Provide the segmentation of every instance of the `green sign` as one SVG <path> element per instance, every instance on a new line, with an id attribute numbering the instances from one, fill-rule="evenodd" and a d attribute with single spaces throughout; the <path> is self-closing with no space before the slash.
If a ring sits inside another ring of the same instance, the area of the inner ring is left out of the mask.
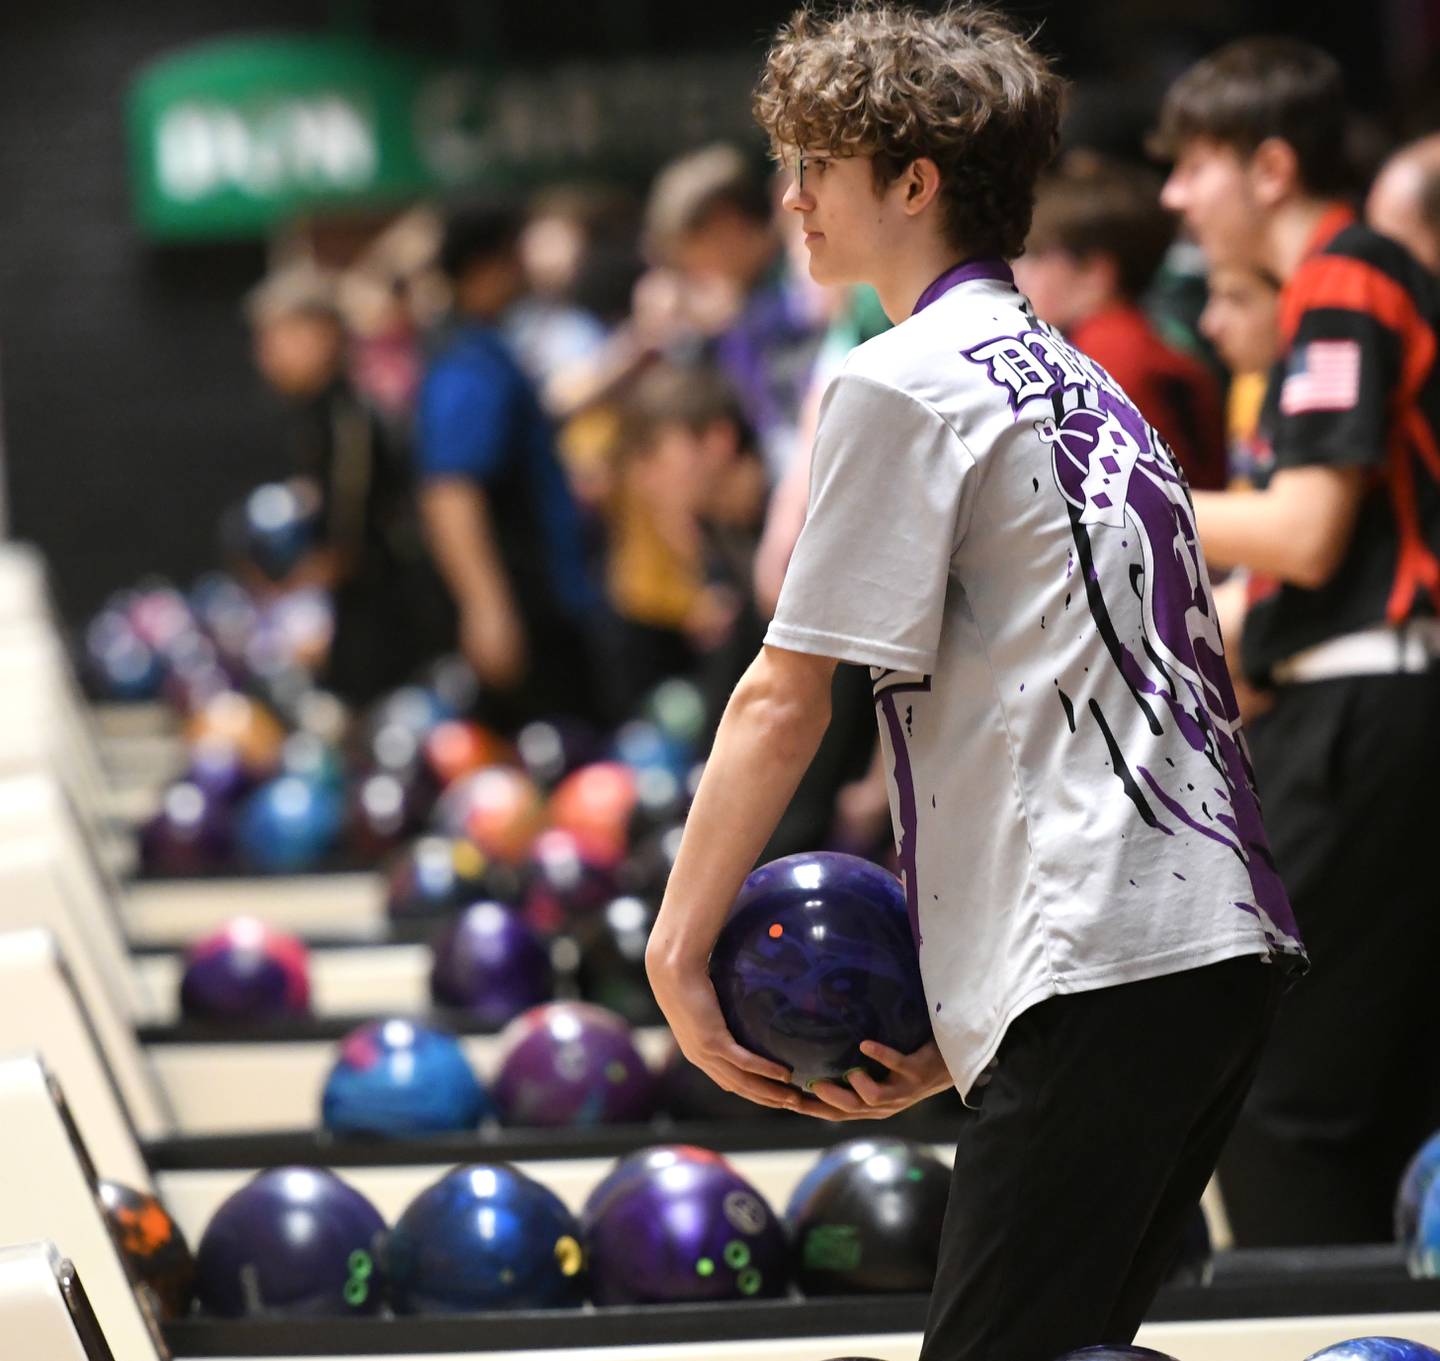
<path id="1" fill-rule="evenodd" d="M 158 60 L 143 70 L 130 91 L 128 117 L 134 198 L 138 222 L 149 236 L 172 240 L 257 235 L 305 210 L 388 203 L 568 174 L 645 174 L 670 155 L 709 140 L 754 138 L 747 105 L 756 65 L 749 55 L 729 55 L 570 65 L 499 74 L 449 66 L 359 41 L 302 36 L 222 40 Z"/>

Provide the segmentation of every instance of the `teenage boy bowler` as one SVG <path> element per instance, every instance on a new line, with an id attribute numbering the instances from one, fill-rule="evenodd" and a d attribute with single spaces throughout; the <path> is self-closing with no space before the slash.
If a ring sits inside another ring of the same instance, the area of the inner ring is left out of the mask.
<path id="1" fill-rule="evenodd" d="M 1056 148 L 1061 83 L 1003 17 L 969 6 L 935 14 L 871 4 L 821 19 L 801 11 L 776 37 L 756 94 L 757 117 L 794 173 L 784 203 L 802 218 L 816 281 L 874 286 L 895 328 L 857 348 L 828 391 L 815 443 L 808 513 L 764 647 L 731 696 L 646 956 L 657 996 L 685 1053 L 723 1086 L 763 1103 L 837 1120 L 889 1115 L 953 1083 L 967 1099 L 922 1361 L 1048 1361 L 1081 1344 L 1130 1341 L 1161 1280 L 1249 1085 L 1287 967 L 1304 959 L 1289 905 L 1270 863 L 1187 491 L 1171 453 L 1108 375 L 1037 320 L 1007 266 L 1026 240 L 1036 177 Z M 867 1044 L 889 1077 L 796 1091 L 783 1068 L 741 1049 L 726 1030 L 705 967 L 719 926 L 826 728 L 832 671 L 840 660 L 871 669 L 897 844 L 937 1043 L 908 1056 Z"/>

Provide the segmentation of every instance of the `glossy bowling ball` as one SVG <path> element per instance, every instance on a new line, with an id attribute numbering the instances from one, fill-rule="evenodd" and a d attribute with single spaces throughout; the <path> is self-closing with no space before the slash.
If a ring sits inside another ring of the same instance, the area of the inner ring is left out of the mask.
<path id="1" fill-rule="evenodd" d="M 207 702 L 186 721 L 182 730 L 185 742 L 192 747 L 207 739 L 216 739 L 226 742 L 238 750 L 251 779 L 257 781 L 269 778 L 278 772 L 285 731 L 273 713 L 255 699 L 236 691 L 228 691 Z"/>
<path id="2" fill-rule="evenodd" d="M 245 561 L 270 581 L 283 581 L 318 546 L 321 521 L 321 501 L 318 486 L 308 478 L 296 478 L 258 486 L 222 520 L 222 540 L 228 553 Z"/>
<path id="3" fill-rule="evenodd" d="M 432 947 L 431 998 L 436 1005 L 461 1010 L 481 1026 L 496 1029 L 554 995 L 554 975 L 547 945 L 514 909 L 492 901 L 471 904 L 437 939 Z"/>
<path id="4" fill-rule="evenodd" d="M 236 821 L 236 842 L 241 858 L 248 867 L 267 872 L 297 872 L 316 868 L 337 848 L 344 825 L 345 809 L 342 795 L 333 787 L 294 775 L 283 775 L 260 786 L 241 806 Z"/>
<path id="5" fill-rule="evenodd" d="M 454 1035 L 399 1018 L 367 1023 L 354 1030 L 341 1042 L 338 1058 L 327 1076 L 322 1096 L 322 1125 L 332 1133 L 407 1136 L 474 1129 L 489 1112 L 488 1098 Z"/>
<path id="6" fill-rule="evenodd" d="M 1148 1348 L 1128 1345 L 1101 1345 L 1082 1348 L 1067 1353 L 1058 1361 L 1176 1361 L 1172 1356 Z"/>
<path id="7" fill-rule="evenodd" d="M 385 1223 L 370 1201 L 330 1171 L 305 1167 L 284 1167 L 262 1172 L 224 1201 L 203 1232 L 196 1255 L 198 1299 L 206 1312 L 223 1317 L 303 1318 L 374 1314 L 381 1305 L 384 1291 L 377 1256 L 385 1234 Z"/>
<path id="8" fill-rule="evenodd" d="M 655 725 L 668 740 L 695 751 L 704 744 L 709 723 L 706 703 L 701 688 L 692 681 L 677 677 L 660 682 L 647 696 L 642 706 L 642 715 Z"/>
<path id="9" fill-rule="evenodd" d="M 618 871 L 619 882 L 626 892 L 636 894 L 657 906 L 661 903 L 685 833 L 683 821 L 656 828 L 638 840 Z"/>
<path id="10" fill-rule="evenodd" d="M 581 837 L 566 829 L 552 828 L 537 835 L 522 873 L 524 888 L 523 906 L 526 919 L 540 932 L 550 935 L 580 923 L 597 912 L 618 893 L 617 867 L 612 857 L 596 855 Z"/>
<path id="11" fill-rule="evenodd" d="M 1440 1361 L 1440 1352 L 1416 1341 L 1386 1336 L 1369 1336 L 1342 1342 L 1313 1354 L 1307 1361 Z"/>
<path id="12" fill-rule="evenodd" d="M 460 654 L 449 654 L 436 659 L 422 668 L 417 677 L 417 684 L 431 695 L 437 710 L 447 719 L 458 718 L 472 711 L 480 695 L 479 680 L 472 666 Z"/>
<path id="13" fill-rule="evenodd" d="M 232 743 L 222 738 L 208 737 L 199 741 L 189 749 L 189 759 L 184 778 L 189 782 L 197 786 L 209 796 L 223 803 L 235 803 L 253 787 L 253 781 L 240 750 Z"/>
<path id="14" fill-rule="evenodd" d="M 96 694 L 103 699 L 126 702 L 148 701 L 159 697 L 167 670 L 158 652 L 141 638 L 123 612 L 115 609 L 102 609 L 87 627 L 84 640 L 84 670 Z"/>
<path id="15" fill-rule="evenodd" d="M 1408 1246 L 1413 1245 L 1419 1228 L 1421 1210 L 1430 1187 L 1440 1169 L 1440 1133 L 1436 1133 L 1424 1143 L 1408 1164 L 1398 1189 L 1394 1211 L 1395 1238 L 1398 1243 Z"/>
<path id="16" fill-rule="evenodd" d="M 566 777 L 555 790 L 550 803 L 550 824 L 574 833 L 593 854 L 619 861 L 628 849 L 630 825 L 638 800 L 636 772 L 621 762 L 599 762 L 585 766 Z"/>
<path id="17" fill-rule="evenodd" d="M 199 623 L 185 595 L 162 580 L 152 578 L 127 595 L 127 615 L 132 626 L 141 639 L 162 654 L 168 653 L 185 635 L 199 632 Z"/>
<path id="18" fill-rule="evenodd" d="M 441 794 L 434 814 L 439 827 L 450 835 L 468 837 L 495 861 L 517 866 L 523 865 L 545 823 L 546 807 L 538 786 L 521 771 L 504 767 L 491 767 L 462 777 Z"/>
<path id="19" fill-rule="evenodd" d="M 334 605 L 328 592 L 314 588 L 302 588 L 290 591 L 267 602 L 260 611 L 255 631 L 247 647 L 247 654 L 252 658 L 251 671 L 257 675 L 295 665 L 312 675 L 322 666 L 329 654 L 335 627 Z M 261 648 L 270 662 L 267 668 L 260 660 L 255 648 Z"/>
<path id="20" fill-rule="evenodd" d="M 492 1091 L 503 1124 L 521 1126 L 586 1126 L 607 1123 L 629 1123 L 647 1120 L 654 1110 L 655 1081 L 634 1043 L 630 1028 L 619 1016 L 587 1003 L 556 1002 L 532 1009 L 514 1020 L 500 1036 L 502 1057 Z"/>
<path id="21" fill-rule="evenodd" d="M 229 666 L 238 663 L 243 656 L 245 646 L 258 616 L 258 607 L 250 592 L 232 577 L 224 573 L 212 572 L 199 578 L 188 594 L 191 608 L 205 634 L 216 644 L 222 660 Z"/>
<path id="22" fill-rule="evenodd" d="M 299 732 L 288 735 L 282 746 L 280 757 L 280 774 L 296 776 L 310 783 L 338 793 L 343 789 L 345 781 L 344 761 L 339 749 L 312 733 Z"/>
<path id="23" fill-rule="evenodd" d="M 97 1187 L 109 1230 L 126 1262 L 138 1290 L 152 1304 L 152 1310 L 160 1321 L 172 1321 L 188 1314 L 194 1298 L 195 1262 L 183 1235 L 161 1202 L 153 1195 L 112 1181 L 101 1180 Z"/>
<path id="24" fill-rule="evenodd" d="M 410 732 L 420 743 L 435 726 L 457 716 L 432 690 L 418 685 L 407 685 L 399 688 L 382 697 L 369 709 L 361 726 L 361 733 L 372 735 L 390 727 L 398 727 Z"/>
<path id="25" fill-rule="evenodd" d="M 475 844 L 467 839 L 428 834 L 400 849 L 383 867 L 387 913 L 392 922 L 425 921 L 451 917 L 462 907 L 482 900 L 514 901 L 518 896 L 518 878 L 510 869 L 494 865 Z"/>
<path id="26" fill-rule="evenodd" d="M 227 665 L 221 657 L 217 646 L 207 635 L 196 633 L 184 635 L 162 656 L 166 672 L 161 691 L 165 702 L 180 715 L 189 716 L 224 693 L 234 690 L 240 677 L 238 670 Z"/>
<path id="27" fill-rule="evenodd" d="M 249 1021 L 307 1014 L 309 1009 L 308 959 L 304 945 L 297 939 L 276 930 L 253 918 L 237 918 L 192 946 L 187 953 L 180 998 L 182 1014 L 190 1019 L 228 1022 Z"/>
<path id="28" fill-rule="evenodd" d="M 598 1207 L 586 1233 L 594 1301 L 601 1305 L 651 1304 L 771 1298 L 785 1294 L 788 1281 L 788 1244 L 783 1229 L 762 1196 L 726 1163 L 681 1159 L 622 1181 Z"/>
<path id="29" fill-rule="evenodd" d="M 585 1263 L 578 1224 L 556 1195 L 514 1167 L 498 1164 L 457 1167 L 418 1195 L 399 1218 L 386 1243 L 386 1268 L 394 1310 L 403 1315 L 498 1310 L 578 1307 L 585 1295 Z"/>
<path id="30" fill-rule="evenodd" d="M 230 861 L 234 847 L 232 824 L 233 812 L 228 804 L 193 782 L 183 781 L 170 785 L 163 794 L 160 808 L 140 829 L 139 844 L 141 868 L 146 874 L 192 876 L 212 873 L 226 866 Z"/>
<path id="31" fill-rule="evenodd" d="M 1410 1274 L 1418 1278 L 1440 1278 L 1440 1178 L 1432 1179 L 1420 1202 L 1419 1218 L 1414 1237 L 1409 1244 L 1408 1259 Z"/>
<path id="32" fill-rule="evenodd" d="M 857 1293 L 928 1292 L 933 1285 L 951 1178 L 950 1170 L 923 1146 L 907 1140 L 888 1139 L 853 1139 L 827 1153 L 797 1187 L 785 1214 L 794 1242 L 793 1271 L 804 1294 L 830 1296 Z"/>
<path id="33" fill-rule="evenodd" d="M 422 829 L 431 805 L 427 793 L 418 780 L 389 772 L 376 772 L 360 777 L 348 791 L 345 819 L 346 842 L 355 855 L 365 862 L 373 862 L 398 850 Z"/>
<path id="34" fill-rule="evenodd" d="M 670 737 L 654 723 L 641 719 L 625 723 L 616 731 L 613 741 L 614 758 L 638 772 L 653 769 L 663 770 L 673 777 L 678 786 L 682 785 L 695 756 L 691 747 Z"/>
<path id="35" fill-rule="evenodd" d="M 516 739 L 516 746 L 520 761 L 533 780 L 544 789 L 553 789 L 563 778 L 582 766 L 598 760 L 603 752 L 604 742 L 598 731 L 581 720 L 565 717 L 533 721 L 520 729 Z"/>
<path id="36" fill-rule="evenodd" d="M 741 1046 L 790 1067 L 794 1084 L 804 1089 L 817 1080 L 841 1081 L 857 1067 L 883 1079 L 885 1069 L 860 1053 L 860 1042 L 872 1039 L 908 1055 L 931 1040 L 931 1029 L 902 884 L 892 875 L 867 861 L 837 853 L 808 853 L 787 857 L 761 867 L 747 878 L 711 953 L 710 972 L 727 1025 Z"/>
<path id="37" fill-rule="evenodd" d="M 663 1017 L 650 986 L 645 967 L 645 952 L 657 910 L 640 897 L 623 896 L 612 899 L 603 909 L 575 925 L 574 931 L 580 950 L 578 981 L 583 998 L 617 1013 L 633 1026 L 663 1025 Z"/>
<path id="38" fill-rule="evenodd" d="M 437 724 L 424 736 L 421 747 L 422 759 L 431 782 L 437 792 L 446 789 L 461 777 L 487 767 L 505 764 L 515 758 L 511 746 L 496 734 L 476 723 L 452 718 Z"/>
<path id="39" fill-rule="evenodd" d="M 581 1226 L 588 1231 L 617 1192 L 637 1181 L 652 1177 L 655 1173 L 680 1163 L 689 1161 L 730 1167 L 729 1161 L 721 1154 L 696 1145 L 671 1143 L 647 1146 L 621 1157 L 591 1190 L 582 1208 L 580 1218 Z"/>
<path id="40" fill-rule="evenodd" d="M 659 1081 L 659 1103 L 664 1112 L 677 1121 L 707 1123 L 786 1118 L 788 1113 L 776 1108 L 755 1103 L 718 1085 L 701 1069 L 690 1063 L 676 1046 L 661 1069 Z"/>

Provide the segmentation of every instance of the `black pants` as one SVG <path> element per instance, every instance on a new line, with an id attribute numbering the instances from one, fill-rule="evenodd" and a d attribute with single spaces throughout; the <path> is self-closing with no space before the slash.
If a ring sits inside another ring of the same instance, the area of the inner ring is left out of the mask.
<path id="1" fill-rule="evenodd" d="M 975 1094 L 980 1107 L 961 1116 L 954 1175 L 921 1361 L 1051 1361 L 1069 1350 L 1097 1343 L 1128 1344 L 1173 1261 L 1188 1217 L 1194 1211 L 1250 1084 L 1283 981 L 1279 967 L 1252 956 L 1153 979 L 1044 1001 L 1021 1015 L 1006 1034 L 990 1083 Z"/>
<path id="2" fill-rule="evenodd" d="M 1440 677 L 1400 675 L 1302 684 L 1282 689 L 1274 709 L 1251 727 L 1250 743 L 1266 824 L 1313 966 L 1281 1006 L 1272 1041 L 1220 1169 L 1222 1190 L 1238 1246 L 1266 1246 L 1378 1241 L 1390 1238 L 1393 1200 L 1406 1161 L 1440 1121 L 1440 1008 L 1435 1007 L 1436 962 L 1440 955 L 1440 886 L 1429 856 L 1440 836 Z"/>

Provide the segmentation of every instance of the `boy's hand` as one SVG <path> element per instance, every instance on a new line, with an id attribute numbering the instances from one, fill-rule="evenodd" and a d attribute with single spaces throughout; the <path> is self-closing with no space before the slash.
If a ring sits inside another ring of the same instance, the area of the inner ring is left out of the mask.
<path id="1" fill-rule="evenodd" d="M 794 1108 L 817 1118 L 835 1121 L 853 1119 L 879 1119 L 896 1114 L 919 1102 L 952 1086 L 953 1081 L 934 1040 L 908 1056 L 871 1040 L 860 1045 L 862 1052 L 891 1071 L 883 1081 L 877 1081 L 862 1071 L 851 1072 L 848 1087 L 828 1082 L 816 1083 L 812 1089 L 817 1101 L 801 1103 Z"/>
<path id="2" fill-rule="evenodd" d="M 706 969 L 672 968 L 647 960 L 650 981 L 657 1001 L 683 1054 L 723 1089 L 769 1107 L 792 1110 L 808 1108 L 799 1091 L 789 1084 L 789 1072 L 782 1066 L 744 1049 L 728 1031 Z"/>

